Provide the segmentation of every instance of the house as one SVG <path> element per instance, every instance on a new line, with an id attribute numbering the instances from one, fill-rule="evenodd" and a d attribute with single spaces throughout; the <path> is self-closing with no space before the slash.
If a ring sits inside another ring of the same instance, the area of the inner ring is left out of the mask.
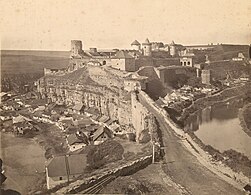
<path id="1" fill-rule="evenodd" d="M 111 138 L 112 138 L 112 133 L 107 127 L 101 126 L 94 132 L 94 134 L 92 139 L 94 143 L 94 145 L 97 145 Z"/>
<path id="2" fill-rule="evenodd" d="M 32 120 L 22 115 L 18 115 L 17 117 L 13 117 L 13 124 L 28 121 L 26 122 L 31 122 Z"/>
<path id="3" fill-rule="evenodd" d="M 109 119 L 109 120 L 105 122 L 106 127 L 107 126 L 109 126 L 115 121 L 113 119 Z"/>
<path id="4" fill-rule="evenodd" d="M 136 70 L 135 62 L 135 58 L 129 54 L 128 53 L 127 51 L 121 50 L 119 52 L 118 50 L 115 56 L 116 57 L 111 58 L 110 66 L 117 69 L 127 71 L 132 72 Z"/>
<path id="5" fill-rule="evenodd" d="M 88 116 L 94 116 L 95 115 L 96 116 L 100 114 L 99 110 L 98 109 L 94 107 L 91 107 L 86 110 L 85 111 Z"/>
<path id="6" fill-rule="evenodd" d="M 79 114 L 83 114 L 84 112 L 84 107 L 83 103 L 78 103 L 76 104 L 72 107 L 73 113 Z"/>
<path id="7" fill-rule="evenodd" d="M 79 177 L 84 171 L 87 165 L 87 163 L 86 154 L 70 154 L 72 155 L 67 155 L 55 156 L 46 162 L 46 178 L 47 188 L 49 189 L 54 187 L 59 184 L 71 181 L 75 178 Z"/>
<path id="8" fill-rule="evenodd" d="M 105 115 L 101 116 L 98 120 L 99 122 L 104 123 L 108 121 L 109 121 L 110 118 L 108 116 Z"/>
<path id="9" fill-rule="evenodd" d="M 79 127 L 81 129 L 87 127 L 85 126 L 90 126 L 94 124 L 92 120 L 88 118 L 84 118 L 86 119 L 82 119 L 80 120 L 74 121 L 75 126 Z"/>
<path id="10" fill-rule="evenodd" d="M 82 148 L 86 146 L 87 144 L 88 146 L 88 139 L 86 135 L 80 131 L 79 130 L 76 134 L 72 134 L 67 137 L 67 143 L 69 147 L 69 150 L 72 152 Z"/>
<path id="11" fill-rule="evenodd" d="M 109 128 L 114 134 L 119 134 L 120 133 L 121 135 L 122 132 L 119 125 L 120 124 L 114 123 L 110 125 Z"/>
<path id="12" fill-rule="evenodd" d="M 23 135 L 28 133 L 30 131 L 34 130 L 33 125 L 28 121 L 24 121 L 16 123 L 13 125 L 14 133 L 15 133 L 19 135 Z"/>
<path id="13" fill-rule="evenodd" d="M 244 81 L 249 81 L 249 77 L 251 77 L 249 75 L 244 73 L 244 74 L 241 75 L 240 80 L 246 82 Z"/>

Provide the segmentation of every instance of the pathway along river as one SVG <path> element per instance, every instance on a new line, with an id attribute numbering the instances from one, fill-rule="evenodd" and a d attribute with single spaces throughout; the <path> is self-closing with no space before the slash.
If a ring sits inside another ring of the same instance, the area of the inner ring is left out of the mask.
<path id="1" fill-rule="evenodd" d="M 4 189 L 10 189 L 15 190 L 23 194 L 27 194 L 30 188 L 34 186 L 39 182 L 41 182 L 41 174 L 45 179 L 45 173 L 43 173 L 45 170 L 45 163 L 44 150 L 40 147 L 38 143 L 31 139 L 19 137 L 15 137 L 13 134 L 0 132 L 0 156 L 3 160 L 3 166 L 7 179 L 4 184 Z"/>
<path id="2" fill-rule="evenodd" d="M 244 132 L 242 128 L 238 117 L 238 113 L 239 109 L 243 107 L 243 99 L 237 100 L 236 99 L 225 103 L 219 103 L 208 107 L 202 110 L 198 111 L 192 115 L 190 117 L 186 123 L 185 128 L 194 131 L 195 135 L 200 139 L 201 139 L 204 144 L 210 145 L 221 152 L 223 152 L 227 150 L 232 149 L 245 155 L 251 160 L 251 138 Z"/>

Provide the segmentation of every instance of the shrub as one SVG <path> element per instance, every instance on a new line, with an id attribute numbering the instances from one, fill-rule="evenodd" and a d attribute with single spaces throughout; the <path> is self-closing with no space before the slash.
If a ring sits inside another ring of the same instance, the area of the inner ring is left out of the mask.
<path id="1" fill-rule="evenodd" d="M 117 161 L 122 159 L 122 156 L 124 152 L 124 149 L 121 144 L 116 141 L 112 140 L 108 140 L 90 149 L 87 154 L 87 160 L 90 168 L 93 169 L 97 169 L 108 163 Z"/>

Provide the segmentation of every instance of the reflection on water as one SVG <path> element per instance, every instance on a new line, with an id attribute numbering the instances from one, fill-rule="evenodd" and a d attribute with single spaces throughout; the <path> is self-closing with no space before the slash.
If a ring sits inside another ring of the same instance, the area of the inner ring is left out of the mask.
<path id="1" fill-rule="evenodd" d="M 227 103 L 223 103 L 211 106 L 197 112 L 189 118 L 186 124 L 185 128 L 194 131 L 196 136 L 200 139 L 206 144 L 210 145 L 214 147 L 222 152 L 226 150 L 233 149 L 239 152 L 243 153 L 251 159 L 251 138 L 241 129 L 240 122 L 238 118 L 238 111 L 243 105 L 243 100 L 234 100 Z"/>

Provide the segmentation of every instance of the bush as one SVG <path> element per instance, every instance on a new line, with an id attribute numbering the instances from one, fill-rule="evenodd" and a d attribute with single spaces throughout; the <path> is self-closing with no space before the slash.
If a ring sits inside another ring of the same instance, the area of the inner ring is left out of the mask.
<path id="1" fill-rule="evenodd" d="M 124 150 L 121 144 L 116 141 L 112 140 L 108 140 L 96 146 L 91 148 L 90 149 L 87 154 L 87 160 L 90 168 L 93 169 L 97 169 L 108 163 L 118 161 L 116 160 L 121 160 L 124 152 Z"/>
<path id="2" fill-rule="evenodd" d="M 139 143 L 146 143 L 150 141 L 151 139 L 150 135 L 148 130 L 143 130 L 140 134 L 138 139 Z"/>

